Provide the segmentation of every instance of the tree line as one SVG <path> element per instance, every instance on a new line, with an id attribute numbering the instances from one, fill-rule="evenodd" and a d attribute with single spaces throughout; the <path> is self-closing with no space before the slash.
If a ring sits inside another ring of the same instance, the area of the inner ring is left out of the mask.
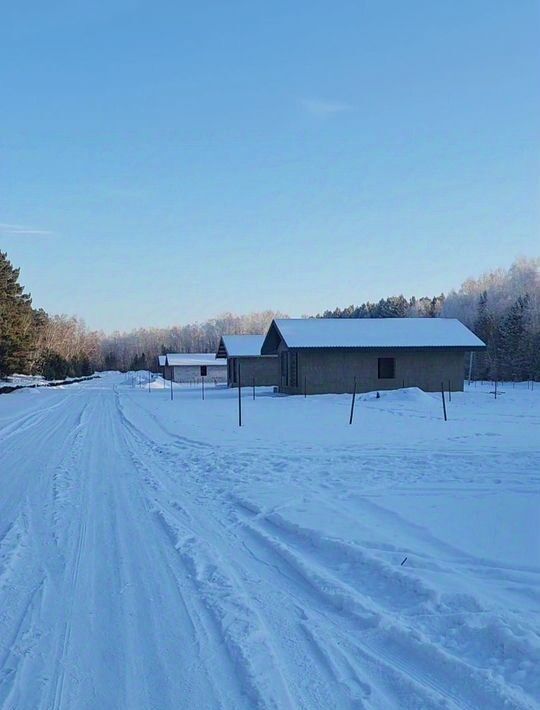
<path id="1" fill-rule="evenodd" d="M 30 296 L 19 283 L 19 270 L 12 265 L 5 253 L 0 251 L 0 378 L 14 373 L 43 375 L 48 379 L 62 379 L 68 376 L 85 376 L 97 370 L 118 370 L 157 369 L 158 355 L 170 352 L 215 352 L 222 334 L 255 334 L 265 332 L 273 318 L 288 316 L 279 312 L 267 311 L 245 315 L 227 313 L 204 322 L 163 328 L 141 328 L 127 332 L 103 333 L 89 330 L 79 318 L 62 315 L 49 315 L 42 309 L 34 309 Z M 315 317 L 350 318 L 433 317 L 451 317 L 459 319 L 487 343 L 487 351 L 476 355 L 475 378 L 517 379 L 540 378 L 540 259 L 521 258 L 508 269 L 500 269 L 465 281 L 459 289 L 432 297 L 406 298 L 402 295 L 326 311 Z"/>
<path id="2" fill-rule="evenodd" d="M 48 379 L 61 379 L 91 375 L 100 362 L 100 334 L 88 330 L 80 319 L 61 315 L 50 316 L 42 309 L 35 309 L 32 305 L 32 299 L 19 282 L 19 269 L 13 266 L 5 252 L 0 251 L 0 379 L 15 373 L 42 375 Z"/>
<path id="3" fill-rule="evenodd" d="M 202 353 L 216 353 L 220 337 L 224 334 L 258 334 L 266 332 L 273 318 L 287 317 L 276 311 L 265 311 L 243 315 L 226 313 L 216 318 L 200 323 L 173 326 L 169 328 L 141 328 L 126 333 L 118 332 L 103 336 L 101 341 L 103 368 L 107 370 L 135 370 L 144 369 L 157 370 L 158 355 L 174 352 L 179 353 L 197 352 Z"/>

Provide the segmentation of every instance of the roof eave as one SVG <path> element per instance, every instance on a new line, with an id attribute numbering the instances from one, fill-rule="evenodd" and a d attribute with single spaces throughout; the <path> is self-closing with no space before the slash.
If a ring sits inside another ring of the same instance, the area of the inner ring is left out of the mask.
<path id="1" fill-rule="evenodd" d="M 351 346 L 329 345 L 320 346 L 302 345 L 287 345 L 286 341 L 283 339 L 289 350 L 344 350 L 367 351 L 396 350 L 449 350 L 469 352 L 472 351 L 482 351 L 486 349 L 487 345 L 433 345 L 429 346 L 419 345 L 418 346 L 412 345 L 402 346 L 396 345 L 374 346 Z"/>

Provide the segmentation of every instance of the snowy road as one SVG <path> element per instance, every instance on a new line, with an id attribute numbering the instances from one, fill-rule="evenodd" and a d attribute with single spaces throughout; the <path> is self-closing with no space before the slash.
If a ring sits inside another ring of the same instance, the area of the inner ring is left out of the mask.
<path id="1" fill-rule="evenodd" d="M 317 398 L 268 398 L 246 403 L 245 430 L 234 428 L 234 393 L 210 391 L 204 404 L 193 391 L 178 392 L 172 403 L 166 390 L 131 389 L 122 376 L 110 375 L 63 389 L 5 395 L 0 402 L 0 708 L 71 708 L 535 708 L 540 698 L 540 563 L 538 549 L 539 456 L 531 433 L 540 421 L 537 398 L 524 408 L 513 405 L 509 395 L 494 418 L 483 399 L 476 420 L 463 426 L 456 422 L 469 405 L 456 394 L 448 429 L 431 413 L 431 399 L 375 411 L 373 402 L 372 426 L 342 427 L 344 441 L 336 441 L 331 422 L 311 437 L 291 425 L 268 432 L 264 418 L 277 422 L 275 407 L 316 407 Z M 417 416 L 416 442 L 399 433 L 405 419 Z M 328 411 L 346 412 L 348 399 L 324 399 Z M 391 437 L 377 431 L 390 420 L 397 427 Z"/>

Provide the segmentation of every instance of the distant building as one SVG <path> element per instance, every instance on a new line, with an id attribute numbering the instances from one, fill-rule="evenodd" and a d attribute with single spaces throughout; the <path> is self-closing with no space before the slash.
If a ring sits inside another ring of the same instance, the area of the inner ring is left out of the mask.
<path id="1" fill-rule="evenodd" d="M 279 376 L 277 354 L 261 356 L 261 348 L 265 335 L 226 335 L 221 338 L 216 355 L 217 359 L 226 358 L 227 364 L 227 383 L 229 387 L 237 387 L 240 374 L 242 386 L 272 386 L 278 384 Z"/>
<path id="2" fill-rule="evenodd" d="M 164 376 L 165 370 L 164 370 L 166 363 L 166 355 L 160 355 L 158 356 L 158 360 L 159 372 L 160 372 L 162 376 Z"/>
<path id="3" fill-rule="evenodd" d="M 485 344 L 458 320 L 441 318 L 335 319 L 276 319 L 272 323 L 261 347 L 262 355 L 277 355 L 279 359 L 279 391 L 290 394 L 307 393 L 341 393 L 352 392 L 355 378 L 358 392 L 374 391 L 416 386 L 426 391 L 439 391 L 442 383 L 453 390 L 464 390 L 465 353 L 485 349 Z"/>
<path id="4" fill-rule="evenodd" d="M 170 353 L 165 356 L 165 364 L 163 368 L 163 375 L 165 379 L 180 383 L 196 381 L 202 376 L 206 377 L 208 381 L 215 381 L 224 384 L 227 380 L 227 368 L 226 363 L 217 361 L 213 353 Z"/>

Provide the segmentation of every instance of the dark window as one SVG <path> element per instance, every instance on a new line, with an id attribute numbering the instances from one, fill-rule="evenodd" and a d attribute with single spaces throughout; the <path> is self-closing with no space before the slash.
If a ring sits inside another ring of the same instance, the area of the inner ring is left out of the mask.
<path id="1" fill-rule="evenodd" d="M 281 377 L 285 386 L 288 386 L 289 382 L 288 381 L 288 352 L 281 352 L 281 359 L 280 357 L 281 367 Z"/>
<path id="2" fill-rule="evenodd" d="M 395 358 L 390 358 L 378 358 L 378 379 L 393 379 L 395 376 Z"/>
<path id="3" fill-rule="evenodd" d="M 290 352 L 290 384 L 293 388 L 298 386 L 298 352 Z"/>

